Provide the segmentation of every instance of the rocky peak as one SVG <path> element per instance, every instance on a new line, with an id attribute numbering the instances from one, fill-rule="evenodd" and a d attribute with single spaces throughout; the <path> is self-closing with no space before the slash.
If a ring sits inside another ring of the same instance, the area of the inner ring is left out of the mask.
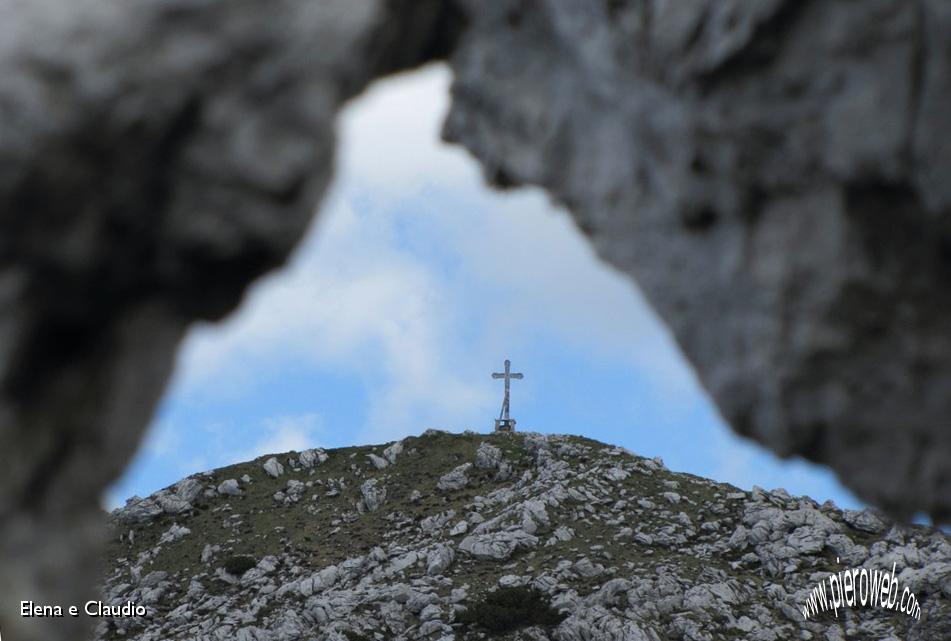
<path id="1" fill-rule="evenodd" d="M 401 639 L 531 639 L 536 641 L 651 640 L 899 638 L 909 640 L 951 638 L 951 540 L 938 530 L 897 524 L 871 511 L 845 511 L 779 490 L 748 491 L 665 468 L 662 462 L 584 438 L 525 433 L 480 435 L 431 431 L 389 445 L 284 453 L 196 475 L 145 499 L 136 498 L 112 514 L 114 536 L 108 551 L 104 601 L 119 604 L 132 600 L 149 608 L 147 617 L 104 621 L 97 631 L 97 639 L 178 639 L 255 641 Z M 804 619 L 802 610 L 813 588 L 829 574 L 857 566 L 890 570 L 897 563 L 898 581 L 920 600 L 921 620 L 887 610 L 857 607 Z M 526 587 L 560 613 L 556 622 L 494 633 L 467 614 L 489 593 Z"/>

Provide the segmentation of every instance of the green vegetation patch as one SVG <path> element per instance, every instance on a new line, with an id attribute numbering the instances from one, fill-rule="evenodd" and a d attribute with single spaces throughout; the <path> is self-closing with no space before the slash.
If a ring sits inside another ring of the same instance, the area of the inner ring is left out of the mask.
<path id="1" fill-rule="evenodd" d="M 230 574 L 236 577 L 240 577 L 249 570 L 255 567 L 257 563 L 254 558 L 248 555 L 233 555 L 224 559 L 222 567 Z"/>
<path id="2" fill-rule="evenodd" d="M 479 627 L 493 633 L 505 633 L 522 627 L 535 626 L 557 626 L 568 616 L 553 608 L 545 595 L 538 590 L 525 586 L 503 588 L 487 593 L 479 600 L 469 606 L 466 611 L 459 615 L 458 620 L 466 626 Z"/>

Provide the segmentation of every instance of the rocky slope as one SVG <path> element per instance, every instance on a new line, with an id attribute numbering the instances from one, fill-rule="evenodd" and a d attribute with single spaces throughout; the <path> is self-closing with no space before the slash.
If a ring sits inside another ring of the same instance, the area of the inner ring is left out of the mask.
<path id="1" fill-rule="evenodd" d="M 938 640 L 951 638 L 951 539 L 930 528 L 897 525 L 872 512 L 851 512 L 778 490 L 744 492 L 732 486 L 667 470 L 659 459 L 640 458 L 623 449 L 572 436 L 428 433 L 384 446 L 290 452 L 196 475 L 145 499 L 134 498 L 113 513 L 104 601 L 120 605 L 131 600 L 149 607 L 145 617 L 103 620 L 96 638 L 153 641 L 173 639 L 260 641 L 502 638 L 565 641 L 860 639 Z M 907 585 L 921 603 L 920 621 L 901 613 L 865 607 L 845 608 L 804 619 L 802 610 L 812 589 L 832 573 L 856 567 L 890 570 L 895 563 L 900 585 Z M 560 623 L 490 633 L 477 621 L 460 622 L 487 593 L 511 586 L 530 586 L 563 615 Z"/>

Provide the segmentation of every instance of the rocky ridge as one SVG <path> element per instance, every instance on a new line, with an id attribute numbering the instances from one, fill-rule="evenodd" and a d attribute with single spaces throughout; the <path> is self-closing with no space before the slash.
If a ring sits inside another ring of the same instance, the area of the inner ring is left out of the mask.
<path id="1" fill-rule="evenodd" d="M 433 430 L 386 446 L 291 452 L 192 476 L 146 499 L 135 497 L 111 515 L 114 538 L 109 546 L 103 601 L 120 605 L 130 600 L 150 608 L 145 618 L 104 620 L 97 630 L 97 639 L 245 641 L 428 639 L 439 640 L 493 638 L 571 641 L 847 639 L 951 639 L 951 539 L 935 529 L 897 524 L 874 512 L 842 510 L 779 490 L 746 490 L 666 469 L 662 462 L 580 437 L 532 434 L 454 435 Z M 897 612 L 856 607 L 805 621 L 801 611 L 811 590 L 830 573 L 854 567 L 889 569 L 897 563 L 899 582 L 914 591 L 923 610 L 919 621 Z M 553 627 L 531 626 L 492 637 L 476 624 L 461 624 L 462 614 L 489 591 L 524 585 L 539 591 L 565 619 Z"/>

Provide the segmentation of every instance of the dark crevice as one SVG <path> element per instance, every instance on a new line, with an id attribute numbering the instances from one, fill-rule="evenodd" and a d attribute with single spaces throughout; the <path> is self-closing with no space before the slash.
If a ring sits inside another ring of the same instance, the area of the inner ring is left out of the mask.
<path id="1" fill-rule="evenodd" d="M 725 58 L 717 67 L 700 75 L 697 79 L 702 94 L 706 94 L 724 79 L 734 79 L 759 70 L 769 64 L 784 47 L 787 36 L 794 29 L 796 24 L 811 6 L 815 0 L 786 0 L 769 18 L 758 24 L 746 45 Z"/>
<path id="2" fill-rule="evenodd" d="M 369 80 L 419 66 L 429 62 L 448 59 L 468 24 L 468 17 L 462 8 L 454 0 L 388 0 L 379 31 L 369 34 L 370 44 L 366 48 L 368 57 L 374 61 L 369 66 L 371 76 Z"/>

